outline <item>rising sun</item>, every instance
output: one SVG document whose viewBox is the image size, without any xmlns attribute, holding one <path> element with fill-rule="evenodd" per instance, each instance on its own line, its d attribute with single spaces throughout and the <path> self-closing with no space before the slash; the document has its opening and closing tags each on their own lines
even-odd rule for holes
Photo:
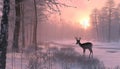
<svg viewBox="0 0 120 69">
<path fill-rule="evenodd" d="M 80 21 L 81 26 L 85 29 L 89 28 L 90 25 L 89 20 L 90 19 L 86 18 Z"/>
</svg>

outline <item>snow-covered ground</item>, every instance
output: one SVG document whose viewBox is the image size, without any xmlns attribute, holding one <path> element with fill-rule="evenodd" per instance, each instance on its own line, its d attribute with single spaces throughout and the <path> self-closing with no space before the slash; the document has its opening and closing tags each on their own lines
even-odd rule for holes
<svg viewBox="0 0 120 69">
<path fill-rule="evenodd" d="M 42 49 L 39 53 L 39 55 L 38 53 L 39 58 L 37 58 L 39 65 L 38 63 L 39 68 L 40 66 L 44 68 L 42 69 L 47 69 L 47 66 L 50 69 L 105 69 L 104 67 L 110 68 L 113 69 L 117 69 L 117 66 L 120 69 L 120 43 L 108 43 L 92 42 L 93 44 L 93 51 L 94 53 L 93 58 L 89 58 L 88 55 L 89 55 L 89 51 L 87 49 L 86 54 L 84 57 L 82 51 L 82 48 L 79 47 L 79 46 L 75 44 L 77 42 L 74 40 L 63 40 L 59 41 L 50 41 L 45 44 L 44 42 L 41 46 L 40 44 L 39 47 L 42 47 Z M 7 55 L 7 68 L 5 69 L 31 69 L 29 67 L 31 59 L 28 59 L 28 57 L 29 51 L 26 55 L 26 53 L 24 53 L 22 59 L 23 57 L 22 62 L 22 68 L 21 67 L 21 53 L 15 54 L 17 53 L 13 54 L 9 53 Z M 87 42 L 85 41 L 81 41 L 81 43 Z M 33 59 L 31 60 L 34 62 Z M 33 56 L 31 57 L 33 58 Z M 14 59 L 14 63 L 13 61 Z M 51 53 L 53 54 L 50 54 Z M 13 57 L 14 56 L 16 57 Z M 43 63 L 44 62 L 46 63 Z M 14 68 L 13 67 L 14 65 Z"/>
<path fill-rule="evenodd" d="M 99 58 L 100 60 L 104 62 L 105 66 L 110 67 L 120 66 L 120 43 L 95 43 L 94 47 L 93 50 L 94 48 L 94 53 L 95 57 Z"/>
<path fill-rule="evenodd" d="M 99 42 L 94 42 L 90 41 L 94 44 L 93 45 L 94 57 L 98 58 L 99 60 L 103 62 L 106 67 L 108 67 L 112 68 L 116 66 L 120 66 L 120 43 L 118 42 L 105 43 Z M 82 48 L 80 48 L 77 44 L 76 46 L 75 41 L 71 40 L 66 41 L 68 40 L 64 41 L 55 41 L 58 43 L 68 45 L 73 46 L 76 50 L 77 51 L 81 54 L 82 54 Z M 86 51 L 86 55 L 90 54 L 89 53 L 89 51 Z M 81 41 L 81 43 L 85 43 L 87 41 Z"/>
</svg>

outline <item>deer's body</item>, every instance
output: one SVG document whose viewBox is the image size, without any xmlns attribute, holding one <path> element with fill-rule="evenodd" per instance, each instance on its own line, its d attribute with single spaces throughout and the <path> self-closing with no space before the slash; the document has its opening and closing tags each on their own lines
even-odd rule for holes
<svg viewBox="0 0 120 69">
<path fill-rule="evenodd" d="M 92 47 L 92 43 L 91 42 L 81 43 L 80 40 L 82 38 L 77 39 L 76 37 L 76 42 L 77 40 L 76 44 L 79 44 L 80 47 L 82 47 L 84 55 L 87 48 L 90 52 L 89 57 L 92 53 L 93 55 Z"/>
</svg>

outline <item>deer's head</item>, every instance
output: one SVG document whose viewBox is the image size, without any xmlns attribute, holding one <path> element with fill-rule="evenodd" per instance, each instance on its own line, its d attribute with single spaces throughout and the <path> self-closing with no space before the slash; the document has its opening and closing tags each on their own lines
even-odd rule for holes
<svg viewBox="0 0 120 69">
<path fill-rule="evenodd" d="M 76 44 L 79 44 L 81 39 L 82 38 L 79 38 L 75 37 L 76 41 Z"/>
</svg>

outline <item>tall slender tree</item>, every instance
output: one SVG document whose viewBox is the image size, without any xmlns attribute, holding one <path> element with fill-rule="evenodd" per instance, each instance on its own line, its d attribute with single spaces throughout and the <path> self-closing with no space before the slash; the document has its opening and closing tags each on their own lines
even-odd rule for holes
<svg viewBox="0 0 120 69">
<path fill-rule="evenodd" d="M 3 0 L 4 2 L 2 3 L 4 3 L 3 7 L 3 11 L 1 23 L 0 37 L 0 69 L 5 69 L 6 67 L 6 57 L 8 42 L 7 43 L 8 37 L 8 17 L 10 6 L 10 1 L 8 0 Z"/>
<path fill-rule="evenodd" d="M 24 32 L 25 28 L 25 26 L 24 22 L 25 24 L 24 19 L 24 2 L 21 2 L 21 6 L 20 4 L 21 10 L 21 19 L 22 23 L 21 27 L 22 31 L 22 46 L 24 49 L 25 45 L 25 30 Z"/>
<path fill-rule="evenodd" d="M 118 4 L 117 9 L 117 10 L 119 14 L 118 17 L 119 15 L 119 19 L 120 17 L 120 4 Z M 120 39 L 120 19 L 118 21 L 119 25 L 119 41 Z"/>
<path fill-rule="evenodd" d="M 99 37 L 103 39 L 103 41 L 108 41 L 108 37 L 107 37 L 108 36 L 108 32 L 107 32 L 108 31 L 107 28 L 108 28 L 108 24 L 107 23 L 108 20 L 107 20 L 107 11 L 105 7 L 103 7 L 100 12 L 100 18 L 99 21 L 100 21 L 100 25 L 101 25 L 101 32 L 102 34 L 101 35 L 102 37 Z M 102 38 L 103 37 L 103 38 Z"/>
<path fill-rule="evenodd" d="M 111 24 L 113 12 L 115 4 L 113 0 L 108 0 L 107 5 L 106 3 L 106 8 L 108 12 L 108 42 L 111 42 Z"/>
<path fill-rule="evenodd" d="M 18 44 L 19 38 L 20 26 L 20 15 L 21 17 L 20 10 L 20 4 L 21 0 L 15 0 L 15 14 L 16 12 L 15 16 L 16 14 L 15 25 L 14 31 L 13 42 L 13 46 L 12 47 L 14 51 L 18 52 L 19 50 Z"/>
<path fill-rule="evenodd" d="M 35 16 L 35 21 L 34 26 L 33 30 L 34 28 L 33 33 L 33 46 L 34 44 L 36 51 L 37 49 L 37 26 L 38 22 L 37 11 L 37 5 L 36 7 L 37 3 L 36 5 L 36 0 L 34 0 L 34 4 Z"/>
<path fill-rule="evenodd" d="M 98 18 L 99 14 L 98 16 L 98 10 L 96 9 L 94 9 L 92 15 L 91 14 L 93 21 L 92 22 L 95 27 L 96 32 L 96 36 L 97 40 L 99 40 L 99 36 L 98 23 Z"/>
</svg>

